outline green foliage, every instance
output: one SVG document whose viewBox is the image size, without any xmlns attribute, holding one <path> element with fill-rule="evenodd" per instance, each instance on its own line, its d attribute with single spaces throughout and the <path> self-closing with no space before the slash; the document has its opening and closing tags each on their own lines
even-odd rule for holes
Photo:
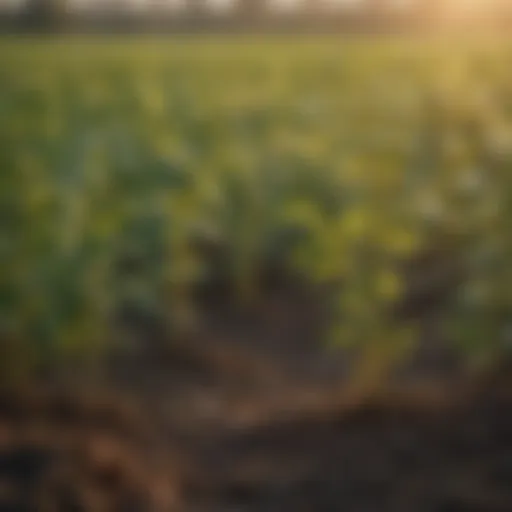
<svg viewBox="0 0 512 512">
<path fill-rule="evenodd" d="M 233 277 L 243 299 L 258 293 L 257 269 L 268 260 L 297 268 L 313 283 L 339 283 L 333 336 L 336 344 L 379 345 L 400 352 L 414 343 L 417 321 L 398 318 L 389 312 L 404 296 L 410 283 L 401 269 L 405 263 L 449 233 L 449 257 L 467 270 L 463 281 L 440 315 L 446 334 L 469 354 L 490 354 L 510 344 L 512 292 L 511 256 L 512 182 L 512 78 L 508 48 L 439 47 L 420 43 L 309 42 L 158 42 L 44 42 L 36 46 L 11 40 L 2 42 L 0 52 L 0 205 L 3 228 L 0 243 L 0 325 L 2 337 L 36 345 L 40 357 L 52 357 L 57 352 L 103 346 L 112 334 L 113 318 L 124 306 L 171 322 L 174 327 L 189 320 L 191 287 L 219 272 L 194 245 L 199 237 L 224 246 L 228 274 Z"/>
</svg>

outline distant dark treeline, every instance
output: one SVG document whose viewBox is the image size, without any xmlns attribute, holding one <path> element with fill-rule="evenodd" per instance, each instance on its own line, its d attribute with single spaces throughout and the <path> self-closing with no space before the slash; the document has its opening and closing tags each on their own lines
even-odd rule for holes
<svg viewBox="0 0 512 512">
<path fill-rule="evenodd" d="M 215 12 L 205 8 L 205 3 L 200 0 L 189 0 L 186 12 L 173 13 L 149 10 L 143 15 L 121 10 L 107 10 L 94 14 L 66 13 L 64 6 L 66 0 L 29 0 L 25 8 L 17 13 L 0 13 L 0 30 L 4 32 L 74 32 L 135 33 L 155 32 L 159 33 L 216 32 L 236 33 L 241 32 L 294 32 L 388 33 L 414 32 L 438 28 L 444 0 L 417 0 L 406 9 L 391 8 L 390 0 L 368 0 L 357 9 L 322 10 L 314 0 L 305 3 L 301 9 L 284 13 L 277 13 L 265 8 L 263 0 L 240 0 L 237 7 L 225 13 Z M 483 23 L 479 20 L 473 20 L 477 26 L 482 25 L 495 29 L 512 27 L 512 5 L 505 2 L 500 10 L 495 9 L 492 16 Z"/>
<path fill-rule="evenodd" d="M 99 32 L 154 33 L 221 32 L 233 33 L 244 32 L 334 32 L 405 32 L 429 26 L 416 18 L 408 18 L 404 17 L 390 20 L 370 19 L 360 16 L 343 16 L 339 15 L 306 17 L 302 16 L 267 16 L 254 19 L 235 16 L 192 16 L 153 18 L 139 18 L 124 16 L 79 17 L 43 23 L 30 19 L 19 17 L 0 15 L 0 31 L 16 33 L 31 32 L 54 33 L 65 32 Z"/>
</svg>

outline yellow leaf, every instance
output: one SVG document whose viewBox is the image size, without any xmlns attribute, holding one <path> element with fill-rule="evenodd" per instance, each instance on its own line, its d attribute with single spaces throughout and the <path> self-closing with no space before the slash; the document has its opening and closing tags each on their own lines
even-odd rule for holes
<svg viewBox="0 0 512 512">
<path fill-rule="evenodd" d="M 381 298 L 391 301 L 395 300 L 399 298 L 402 292 L 402 285 L 401 280 L 397 274 L 391 271 L 385 271 L 380 273 L 377 279 L 376 285 L 377 293 Z"/>
</svg>

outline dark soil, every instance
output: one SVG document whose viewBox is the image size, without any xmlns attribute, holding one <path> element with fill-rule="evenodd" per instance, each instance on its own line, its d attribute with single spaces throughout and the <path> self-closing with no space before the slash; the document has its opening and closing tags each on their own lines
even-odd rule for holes
<svg viewBox="0 0 512 512">
<path fill-rule="evenodd" d="M 324 301 L 296 288 L 291 294 L 276 290 L 259 303 L 243 307 L 223 298 L 207 299 L 198 329 L 179 342 L 169 343 L 154 324 L 130 331 L 132 338 L 104 369 L 103 379 L 78 380 L 77 375 L 51 376 L 18 390 L 0 392 L 0 512 L 366 512 L 512 512 L 512 365 L 469 378 L 457 373 L 446 352 L 427 336 L 406 380 L 364 395 L 353 393 L 347 386 L 347 355 L 323 349 L 320 342 L 327 312 Z"/>
<path fill-rule="evenodd" d="M 216 404 L 216 415 L 193 416 L 171 396 L 166 410 L 166 396 L 154 397 L 153 401 L 133 399 L 129 404 L 119 395 L 94 392 L 23 391 L 2 393 L 0 400 L 0 511 L 185 511 L 310 511 L 314 512 L 347 511 L 483 511 L 512 511 L 512 379 L 508 371 L 496 372 L 490 377 L 453 387 L 449 393 L 443 386 L 388 391 L 353 402 L 343 393 L 320 396 L 295 408 L 266 407 L 255 398 Z"/>
</svg>

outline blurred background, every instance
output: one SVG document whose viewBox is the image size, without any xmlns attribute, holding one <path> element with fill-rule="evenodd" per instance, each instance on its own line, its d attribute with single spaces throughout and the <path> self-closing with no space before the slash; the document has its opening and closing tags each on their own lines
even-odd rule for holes
<svg viewBox="0 0 512 512">
<path fill-rule="evenodd" d="M 216 0 L 2 0 L 2 26 L 7 30 L 19 29 L 62 30 L 156 31 L 175 32 L 206 31 L 239 32 L 251 30 L 267 31 L 362 32 L 414 32 L 420 30 L 438 30 L 442 28 L 452 31 L 457 27 L 502 29 L 508 27 L 512 16 L 510 3 L 505 0 L 431 0 Z"/>
<path fill-rule="evenodd" d="M 510 371 L 512 340 L 512 49 L 507 33 L 512 25 L 512 2 L 500 0 L 0 0 L 0 511 L 239 511 L 483 511 L 512 511 L 512 401 Z"/>
</svg>

